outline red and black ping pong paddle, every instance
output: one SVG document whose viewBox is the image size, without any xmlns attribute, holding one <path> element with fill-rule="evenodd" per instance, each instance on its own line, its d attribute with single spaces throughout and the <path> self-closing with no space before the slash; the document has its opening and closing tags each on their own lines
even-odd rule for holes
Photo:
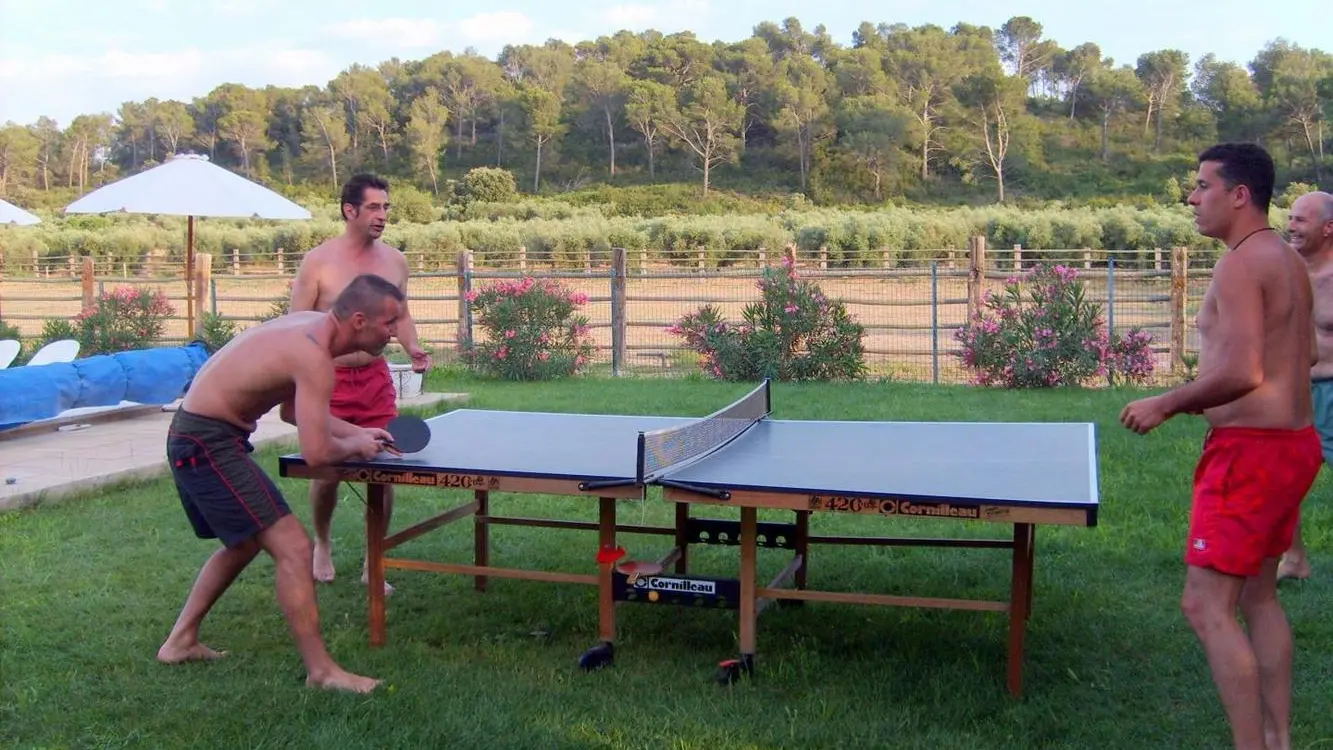
<svg viewBox="0 0 1333 750">
<path fill-rule="evenodd" d="M 400 453 L 415 453 L 420 451 L 428 445 L 431 435 L 430 427 L 423 418 L 407 415 L 400 415 L 391 421 L 386 427 L 386 431 L 393 437 L 393 441 L 386 446 Z"/>
</svg>

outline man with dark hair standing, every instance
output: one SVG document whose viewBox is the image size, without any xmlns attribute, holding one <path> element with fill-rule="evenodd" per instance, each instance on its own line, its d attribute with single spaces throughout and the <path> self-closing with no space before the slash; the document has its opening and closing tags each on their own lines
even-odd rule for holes
<svg viewBox="0 0 1333 750">
<path fill-rule="evenodd" d="M 1203 414 L 1209 427 L 1195 474 L 1182 609 L 1203 647 L 1232 731 L 1235 748 L 1289 749 L 1292 637 L 1286 617 L 1276 595 L 1276 573 L 1280 557 L 1289 546 L 1301 504 L 1322 464 L 1320 440 L 1312 424 L 1311 365 L 1316 358 L 1311 285 L 1304 261 L 1268 224 L 1268 210 L 1276 174 L 1270 155 L 1256 144 L 1219 144 L 1200 153 L 1196 186 L 1189 198 L 1199 232 L 1227 244 L 1196 319 L 1202 342 L 1197 379 L 1171 391 L 1127 404 L 1120 417 L 1127 428 L 1144 435 L 1176 414 Z M 1238 606 L 1248 628 L 1248 636 L 1235 617 Z"/>
<path fill-rule="evenodd" d="M 1333 261 L 1333 196 L 1325 192 L 1311 192 L 1299 197 L 1291 206 L 1288 223 L 1288 230 L 1291 246 L 1305 259 L 1315 294 L 1314 310 L 1318 356 L 1312 368 L 1312 397 L 1315 426 L 1322 440 L 1325 462 L 1333 466 Z M 1302 541 L 1301 525 L 1298 521 L 1290 548 L 1283 557 L 1278 569 L 1278 578 L 1307 579 L 1312 573 L 1307 552 Z"/>
<path fill-rule="evenodd" d="M 302 455 L 311 466 L 332 465 L 351 458 L 369 460 L 380 454 L 390 437 L 384 430 L 358 427 L 332 417 L 327 409 L 334 386 L 334 358 L 353 352 L 380 353 L 392 337 L 402 309 L 402 290 L 380 277 L 365 275 L 352 279 L 327 313 L 296 312 L 248 329 L 212 356 L 197 375 L 168 429 L 167 456 L 185 514 L 198 537 L 219 539 L 223 545 L 203 566 L 171 632 L 158 651 L 158 661 L 169 664 L 212 660 L 224 655 L 199 643 L 199 629 L 209 610 L 262 549 L 274 559 L 276 594 L 307 670 L 308 686 L 370 693 L 379 681 L 347 672 L 331 659 L 320 633 L 318 606 L 311 572 L 311 541 L 274 483 L 250 455 L 253 450 L 249 440 L 259 418 L 278 405 L 283 420 L 296 425 Z"/>
<path fill-rule="evenodd" d="M 304 256 L 292 286 L 290 310 L 326 311 L 350 281 L 360 274 L 376 274 L 391 281 L 406 295 L 410 269 L 402 252 L 381 241 L 390 206 L 387 181 L 371 174 L 356 174 L 342 188 L 340 210 L 345 223 L 344 233 L 315 247 Z M 336 382 L 330 406 L 332 415 L 357 426 L 383 428 L 397 415 L 396 393 L 386 360 L 382 356 L 357 351 L 336 359 Z M 338 499 L 336 481 L 312 480 L 310 490 L 315 538 L 312 573 L 317 581 L 329 582 L 335 578 L 330 535 L 332 515 Z M 412 360 L 415 372 L 426 372 L 432 363 L 429 354 L 419 345 L 416 328 L 406 302 L 397 326 L 397 337 Z M 391 514 L 393 493 L 386 491 L 386 514 Z M 369 577 L 363 564 L 362 582 Z M 386 582 L 386 593 L 393 591 Z"/>
</svg>

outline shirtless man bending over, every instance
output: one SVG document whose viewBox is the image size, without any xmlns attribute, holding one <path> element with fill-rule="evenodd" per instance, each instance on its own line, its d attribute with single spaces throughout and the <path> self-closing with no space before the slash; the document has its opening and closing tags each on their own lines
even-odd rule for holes
<svg viewBox="0 0 1333 750">
<path fill-rule="evenodd" d="M 1302 502 L 1323 463 L 1319 438 L 1312 424 L 1310 368 L 1315 356 L 1311 283 L 1303 260 L 1268 226 L 1267 214 L 1275 177 L 1272 159 L 1261 147 L 1247 144 L 1220 144 L 1201 153 L 1196 186 L 1189 198 L 1200 233 L 1223 241 L 1228 249 L 1217 263 L 1196 322 L 1203 341 L 1197 379 L 1167 393 L 1129 403 L 1120 414 L 1124 426 L 1144 435 L 1174 415 L 1202 413 L 1209 426 L 1194 482 L 1182 609 L 1203 647 L 1231 729 L 1235 748 L 1289 750 L 1292 637 L 1286 617 L 1276 596 L 1276 572 L 1280 556 L 1288 548 Z M 1248 638 L 1235 617 L 1238 605 L 1248 627 Z"/>
<path fill-rule="evenodd" d="M 1311 371 L 1314 424 L 1321 437 L 1325 462 L 1333 467 L 1333 195 L 1323 192 L 1312 192 L 1298 198 L 1293 204 L 1289 215 L 1288 230 L 1292 247 L 1305 258 L 1315 295 L 1314 310 L 1318 356 Z M 1308 555 L 1302 541 L 1300 524 L 1298 520 L 1291 547 L 1283 557 L 1278 569 L 1278 578 L 1309 578 L 1311 571 Z"/>
<path fill-rule="evenodd" d="M 167 455 L 184 510 L 198 538 L 218 538 L 223 544 L 204 565 L 173 628 L 156 657 L 166 664 L 215 659 L 224 655 L 199 643 L 199 627 L 213 605 L 262 549 L 274 559 L 277 597 L 307 668 L 307 685 L 370 693 L 380 681 L 348 673 L 332 660 L 322 639 L 311 562 L 311 540 L 274 483 L 252 459 L 249 439 L 259 418 L 279 405 L 282 419 L 297 426 L 301 453 L 311 466 L 335 464 L 347 459 L 370 459 L 379 455 L 390 435 L 382 430 L 356 427 L 329 415 L 329 401 L 334 388 L 334 358 L 353 352 L 379 353 L 394 335 L 404 296 L 395 284 L 367 274 L 351 281 L 327 313 L 305 312 L 289 314 L 247 330 L 212 356 L 197 374 L 168 431 Z"/>
<path fill-rule="evenodd" d="M 406 293 L 409 271 L 404 254 L 381 241 L 389 209 L 388 182 L 373 175 L 357 174 L 344 185 L 341 197 L 341 212 L 346 224 L 344 233 L 317 246 L 305 255 L 294 280 L 291 293 L 291 311 L 326 311 L 350 281 L 360 274 L 371 273 L 389 280 Z M 354 352 L 335 359 L 336 377 L 331 406 L 332 415 L 357 426 L 383 428 L 397 415 L 396 393 L 386 360 L 378 353 Z M 317 581 L 330 582 L 336 573 L 331 554 L 330 524 L 337 501 L 338 482 L 314 480 L 309 489 L 315 535 L 313 574 Z M 411 358 L 414 372 L 426 372 L 431 366 L 430 356 L 419 344 L 410 311 L 404 301 L 397 329 L 397 338 Z M 385 505 L 386 518 L 392 514 L 393 488 L 386 488 Z M 362 584 L 368 580 L 368 571 L 363 563 Z M 385 583 L 385 594 L 394 589 Z"/>
</svg>

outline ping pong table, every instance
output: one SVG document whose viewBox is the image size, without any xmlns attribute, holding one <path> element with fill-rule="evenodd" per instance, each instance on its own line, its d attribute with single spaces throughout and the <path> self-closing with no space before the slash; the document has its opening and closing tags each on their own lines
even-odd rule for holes
<svg viewBox="0 0 1333 750">
<path fill-rule="evenodd" d="M 758 614 L 779 600 L 957 609 L 1008 613 L 1007 691 L 1021 695 L 1025 628 L 1032 609 L 1035 529 L 1038 525 L 1095 526 L 1099 502 L 1095 425 L 1086 423 L 906 422 L 771 420 L 770 383 L 765 381 L 735 402 L 703 418 L 500 411 L 460 409 L 430 419 L 432 441 L 419 453 L 312 469 L 297 454 L 280 457 L 280 475 L 366 483 L 369 635 L 373 647 L 386 643 L 385 568 L 469 575 L 480 592 L 492 576 L 598 587 L 598 642 L 578 659 L 585 670 L 613 662 L 618 603 L 725 607 L 739 610 L 739 655 L 721 662 L 717 677 L 722 683 L 753 675 Z M 807 585 L 807 561 L 811 544 L 1011 548 L 1010 592 L 1006 601 L 987 601 L 812 590 Z M 490 565 L 490 527 L 505 525 L 598 531 L 595 573 L 507 568 Z M 945 539 L 811 536 L 809 524 L 813 512 L 851 513 L 900 519 L 941 519 L 1011 525 L 1011 537 Z M 385 518 L 385 489 L 389 484 L 472 491 L 472 499 L 389 536 Z M 598 498 L 598 521 L 502 517 L 491 512 L 491 493 L 528 493 Z M 389 551 L 432 530 L 471 516 L 474 526 L 473 562 L 466 564 L 387 557 Z M 675 506 L 674 526 L 627 525 L 616 521 L 618 500 L 644 500 L 650 487 Z M 737 577 L 691 575 L 687 555 L 691 544 L 720 544 L 740 547 Z M 616 543 L 616 533 L 672 535 L 675 546 L 657 561 L 643 565 L 627 559 Z M 759 549 L 791 549 L 792 561 L 766 586 L 756 580 Z M 740 520 L 691 517 L 693 505 L 735 506 Z M 759 522 L 759 510 L 793 511 L 792 523 Z"/>
</svg>

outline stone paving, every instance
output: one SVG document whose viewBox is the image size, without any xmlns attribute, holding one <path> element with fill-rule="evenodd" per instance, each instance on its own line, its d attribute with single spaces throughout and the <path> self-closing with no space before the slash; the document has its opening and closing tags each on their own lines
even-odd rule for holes
<svg viewBox="0 0 1333 750">
<path fill-rule="evenodd" d="M 163 406 L 136 406 L 74 414 L 0 434 L 0 511 L 10 510 L 83 492 L 127 480 L 150 479 L 168 473 L 164 455 L 166 434 L 177 404 Z M 272 444 L 296 445 L 296 427 L 280 420 L 277 408 L 259 420 L 252 442 L 256 448 Z M 427 393 L 399 400 L 400 408 L 420 407 L 466 400 L 466 394 L 446 393 Z"/>
</svg>

